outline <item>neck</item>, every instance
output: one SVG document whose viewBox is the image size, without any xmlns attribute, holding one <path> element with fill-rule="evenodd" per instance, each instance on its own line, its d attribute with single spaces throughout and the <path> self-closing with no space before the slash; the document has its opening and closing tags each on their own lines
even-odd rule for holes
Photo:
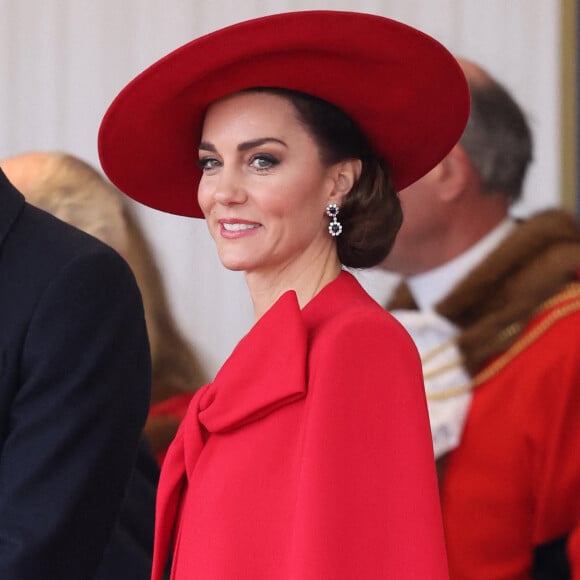
<svg viewBox="0 0 580 580">
<path fill-rule="evenodd" d="M 452 290 L 471 270 L 479 265 L 490 253 L 496 249 L 513 230 L 515 226 L 513 220 L 506 219 L 490 232 L 455 258 L 438 267 L 418 275 L 408 277 L 407 282 L 417 304 L 423 310 L 431 309 L 449 294 Z"/>
<path fill-rule="evenodd" d="M 323 256 L 306 264 L 290 264 L 273 272 L 262 272 L 254 271 L 245 273 L 247 283 L 252 299 L 256 321 L 286 292 L 292 290 L 296 292 L 299 305 L 301 309 L 311 300 L 328 284 L 337 278 L 342 270 L 335 250 Z"/>
</svg>

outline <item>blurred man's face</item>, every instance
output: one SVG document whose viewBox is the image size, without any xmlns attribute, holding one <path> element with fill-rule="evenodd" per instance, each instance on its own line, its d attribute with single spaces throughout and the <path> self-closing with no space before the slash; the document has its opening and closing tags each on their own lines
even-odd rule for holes
<svg viewBox="0 0 580 580">
<path fill-rule="evenodd" d="M 446 213 L 449 209 L 447 204 L 442 203 L 439 199 L 436 188 L 440 187 L 438 177 L 439 166 L 438 166 L 418 181 L 401 191 L 399 195 L 403 211 L 403 222 L 393 248 L 381 266 L 386 269 L 405 275 L 417 274 L 428 270 L 434 267 L 431 263 L 431 257 L 436 251 L 438 241 L 445 230 L 446 218 Z"/>
</svg>

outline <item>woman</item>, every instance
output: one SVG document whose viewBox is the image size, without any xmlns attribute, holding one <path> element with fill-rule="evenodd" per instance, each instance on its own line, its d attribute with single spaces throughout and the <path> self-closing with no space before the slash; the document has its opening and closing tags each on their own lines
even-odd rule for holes
<svg viewBox="0 0 580 580">
<path fill-rule="evenodd" d="M 460 136 L 468 114 L 468 91 L 458 64 L 440 44 L 413 29 L 381 17 L 355 13 L 316 11 L 278 15 L 245 22 L 197 39 L 153 65 L 123 90 L 107 112 L 100 133 L 100 152 L 104 170 L 123 191 L 149 205 L 171 212 L 205 218 L 224 266 L 245 272 L 257 321 L 212 381 L 197 393 L 165 460 L 158 498 L 153 579 L 159 578 L 169 554 L 173 554 L 173 579 L 260 579 L 447 578 L 447 572 L 427 414 L 418 355 L 405 331 L 367 295 L 343 266 L 370 267 L 386 256 L 402 218 L 396 191 L 422 176 L 446 154 Z M 197 149 L 198 169 L 191 161 Z"/>
</svg>

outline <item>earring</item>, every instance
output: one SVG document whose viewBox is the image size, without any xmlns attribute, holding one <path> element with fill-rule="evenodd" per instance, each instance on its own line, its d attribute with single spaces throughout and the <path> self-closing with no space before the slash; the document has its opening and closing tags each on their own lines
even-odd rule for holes
<svg viewBox="0 0 580 580">
<path fill-rule="evenodd" d="M 334 203 L 329 203 L 326 209 L 326 214 L 331 218 L 331 222 L 329 223 L 328 230 L 331 236 L 335 237 L 339 236 L 342 232 L 342 225 L 337 219 L 339 211 L 339 206 Z"/>
</svg>

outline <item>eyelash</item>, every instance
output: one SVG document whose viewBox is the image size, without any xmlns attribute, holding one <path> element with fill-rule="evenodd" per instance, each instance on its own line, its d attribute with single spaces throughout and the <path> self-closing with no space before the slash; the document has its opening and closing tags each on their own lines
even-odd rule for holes
<svg viewBox="0 0 580 580">
<path fill-rule="evenodd" d="M 271 154 L 260 153 L 252 156 L 248 164 L 253 167 L 257 171 L 264 172 L 276 166 L 280 163 L 280 160 Z M 216 157 L 205 156 L 198 159 L 198 165 L 201 170 L 205 172 L 213 169 L 221 165 L 221 163 Z M 256 161 L 262 162 L 266 162 L 266 167 L 255 166 Z"/>
<path fill-rule="evenodd" d="M 267 154 L 261 153 L 262 154 L 257 154 L 253 156 L 250 160 L 250 165 L 254 166 L 257 171 L 266 171 L 274 167 L 280 163 L 280 160 L 271 154 Z M 267 167 L 255 167 L 253 163 L 257 161 L 264 161 L 267 163 Z"/>
<path fill-rule="evenodd" d="M 216 158 L 212 157 L 207 156 L 200 158 L 198 161 L 198 165 L 201 170 L 204 171 L 212 169 L 219 165 L 219 161 Z"/>
</svg>

